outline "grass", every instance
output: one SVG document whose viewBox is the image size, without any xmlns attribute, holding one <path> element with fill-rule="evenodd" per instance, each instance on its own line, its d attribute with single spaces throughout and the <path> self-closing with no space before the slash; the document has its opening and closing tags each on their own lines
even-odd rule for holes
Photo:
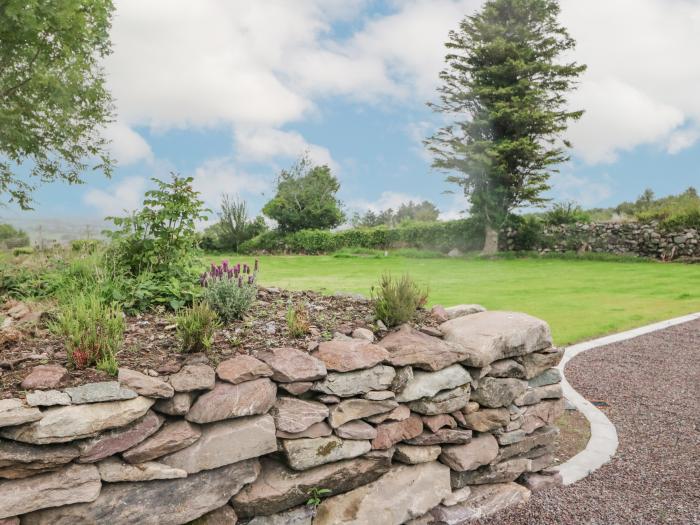
<svg viewBox="0 0 700 525">
<path fill-rule="evenodd" d="M 276 286 L 298 290 L 313 289 L 328 293 L 339 291 L 358 292 L 369 296 L 371 286 L 376 283 L 383 272 L 410 273 L 418 283 L 429 286 L 429 305 L 440 303 L 446 306 L 462 303 L 479 303 L 492 310 L 509 310 L 525 312 L 548 321 L 557 344 L 564 345 L 616 332 L 700 310 L 700 265 L 670 264 L 617 260 L 607 261 L 552 258 L 524 258 L 485 260 L 477 258 L 408 258 L 392 254 L 388 257 L 347 256 L 343 257 L 325 256 L 260 256 L 261 270 L 258 278 L 263 286 Z M 208 263 L 225 259 L 252 262 L 253 257 L 230 254 L 207 254 L 203 261 Z"/>
</svg>

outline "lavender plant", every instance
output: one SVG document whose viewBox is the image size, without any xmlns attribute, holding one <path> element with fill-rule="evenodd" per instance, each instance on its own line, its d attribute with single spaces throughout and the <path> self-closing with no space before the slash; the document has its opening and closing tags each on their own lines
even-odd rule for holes
<svg viewBox="0 0 700 525">
<path fill-rule="evenodd" d="M 209 270 L 200 276 L 200 283 L 204 290 L 202 295 L 204 300 L 218 315 L 221 320 L 225 323 L 241 318 L 251 307 L 257 296 L 257 286 L 256 281 L 259 264 L 257 259 L 252 267 L 247 264 L 230 266 L 228 261 L 224 260 L 220 265 L 212 264 Z"/>
</svg>

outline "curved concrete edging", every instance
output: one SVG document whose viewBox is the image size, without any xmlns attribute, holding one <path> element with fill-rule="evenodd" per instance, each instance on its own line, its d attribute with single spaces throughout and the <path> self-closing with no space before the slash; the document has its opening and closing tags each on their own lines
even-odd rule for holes
<svg viewBox="0 0 700 525">
<path fill-rule="evenodd" d="M 564 397 L 570 401 L 589 421 L 591 429 L 591 437 L 585 449 L 566 462 L 554 468 L 561 473 L 564 485 L 568 485 L 580 480 L 599 468 L 610 460 L 616 452 L 618 444 L 618 439 L 615 427 L 601 410 L 597 408 L 576 391 L 567 381 L 564 371 L 566 364 L 573 358 L 584 351 L 633 338 L 690 321 L 700 319 L 700 313 L 694 313 L 604 337 L 580 343 L 567 347 L 563 358 L 558 367 L 562 375 L 562 386 Z"/>
</svg>

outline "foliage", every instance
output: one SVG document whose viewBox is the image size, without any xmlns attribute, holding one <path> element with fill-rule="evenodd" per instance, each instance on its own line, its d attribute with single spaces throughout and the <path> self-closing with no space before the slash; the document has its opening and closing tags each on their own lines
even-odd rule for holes
<svg viewBox="0 0 700 525">
<path fill-rule="evenodd" d="M 104 233 L 113 240 L 105 255 L 125 278 L 135 280 L 142 285 L 144 307 L 152 303 L 163 304 L 175 309 L 191 302 L 198 292 L 195 287 L 196 273 L 193 268 L 198 251 L 198 238 L 195 228 L 198 221 L 206 220 L 206 211 L 198 192 L 194 191 L 191 177 L 180 177 L 173 174 L 170 182 L 152 178 L 157 188 L 146 192 L 142 208 L 130 216 L 109 218 L 118 229 Z"/>
<path fill-rule="evenodd" d="M 406 274 L 396 278 L 392 277 L 388 272 L 381 276 L 379 283 L 370 290 L 375 303 L 375 313 L 376 319 L 383 321 L 387 327 L 394 327 L 406 322 L 413 318 L 417 309 L 425 305 L 427 301 L 428 291 L 417 285 L 410 275 Z"/>
<path fill-rule="evenodd" d="M 266 204 L 263 209 L 264 214 L 277 222 L 280 232 L 287 233 L 308 229 L 331 229 L 341 224 L 345 218 L 336 195 L 340 187 L 339 181 L 332 175 L 329 167 L 325 165 L 321 166 L 314 166 L 306 154 L 290 170 L 282 170 L 277 181 L 277 191 L 275 197 Z"/>
<path fill-rule="evenodd" d="M 540 205 L 546 200 L 541 194 L 549 189 L 547 181 L 555 166 L 569 159 L 559 140 L 569 121 L 578 119 L 583 112 L 568 110 L 565 95 L 574 87 L 576 78 L 586 67 L 559 58 L 574 49 L 575 42 L 558 22 L 559 6 L 557 0 L 489 0 L 478 13 L 463 19 L 458 30 L 449 33 L 447 67 L 441 72 L 440 103 L 430 105 L 435 111 L 457 116 L 456 121 L 442 128 L 425 142 L 434 157 L 434 167 L 458 173 L 446 179 L 461 187 L 470 200 L 472 214 L 481 218 L 488 232 L 485 250 L 496 251 L 498 232 L 512 210 L 524 205 Z"/>
<path fill-rule="evenodd" d="M 320 504 L 324 495 L 331 493 L 331 490 L 323 488 L 313 487 L 310 492 L 309 498 L 306 503 L 307 506 L 316 507 Z"/>
<path fill-rule="evenodd" d="M 25 209 L 30 207 L 35 185 L 12 171 L 25 163 L 29 165 L 29 178 L 48 182 L 58 180 L 79 183 L 90 162 L 98 161 L 94 169 L 101 169 L 109 176 L 113 163 L 106 150 L 107 141 L 101 136 L 102 128 L 112 119 L 113 103 L 105 85 L 105 78 L 101 63 L 110 52 L 109 28 L 113 7 L 111 0 L 6 0 L 0 3 L 0 145 L 0 192 Z"/>
<path fill-rule="evenodd" d="M 95 252 L 102 247 L 103 244 L 102 241 L 94 239 L 78 239 L 70 241 L 71 250 L 75 252 L 80 252 L 84 253 L 91 254 Z"/>
<path fill-rule="evenodd" d="M 30 255 L 34 253 L 34 249 L 31 247 L 27 246 L 23 246 L 23 247 L 14 248 L 12 252 L 15 257 L 23 255 Z"/>
<path fill-rule="evenodd" d="M 673 195 L 658 199 L 653 199 L 653 193 L 649 196 L 646 192 L 638 199 L 632 209 L 637 219 L 643 222 L 658 221 L 663 228 L 671 231 L 682 230 L 688 228 L 700 229 L 700 197 L 694 187 L 690 187 L 684 192 L 676 196 Z"/>
<path fill-rule="evenodd" d="M 591 222 L 591 218 L 589 214 L 583 210 L 581 206 L 571 201 L 565 201 L 567 202 L 556 203 L 545 213 L 543 218 L 546 225 L 550 225 L 554 226 L 558 225 L 569 224 L 584 223 Z"/>
<path fill-rule="evenodd" d="M 212 250 L 232 250 L 238 253 L 241 243 L 266 231 L 268 226 L 260 215 L 253 220 L 248 219 L 247 204 L 243 199 L 233 199 L 224 193 L 221 203 L 221 210 L 219 214 L 219 221 L 205 230 L 202 240 L 202 248 Z"/>
<path fill-rule="evenodd" d="M 209 350 L 213 344 L 214 332 L 222 325 L 215 311 L 205 302 L 198 302 L 187 308 L 180 310 L 175 318 L 176 326 L 176 333 L 180 343 L 181 350 L 186 353 L 197 352 L 205 352 Z"/>
<path fill-rule="evenodd" d="M 30 243 L 29 235 L 22 230 L 14 228 L 11 224 L 0 224 L 0 245 L 5 245 L 5 247 L 14 249 L 28 247 Z"/>
<path fill-rule="evenodd" d="M 208 272 L 203 273 L 200 277 L 200 283 L 203 288 L 202 296 L 205 303 L 215 311 L 225 324 L 237 319 L 241 319 L 250 308 L 256 299 L 257 295 L 257 287 L 256 282 L 258 267 L 257 259 L 253 268 L 245 264 L 241 267 L 240 263 L 231 267 L 226 259 L 219 265 L 212 264 Z"/>
<path fill-rule="evenodd" d="M 363 215 L 357 213 L 353 216 L 352 223 L 353 227 L 373 227 L 382 226 L 393 227 L 405 221 L 428 222 L 438 221 L 439 211 L 435 205 L 426 200 L 424 201 L 415 203 L 411 201 L 401 204 L 399 208 L 395 212 L 391 207 L 378 213 L 370 210 Z"/>
<path fill-rule="evenodd" d="M 75 296 L 61 306 L 55 320 L 50 325 L 50 330 L 65 339 L 66 348 L 70 362 L 77 368 L 81 369 L 99 363 L 105 368 L 115 362 L 115 356 L 123 340 L 125 325 L 123 315 L 119 309 L 104 304 L 96 294 L 82 293 Z"/>
<path fill-rule="evenodd" d="M 286 316 L 286 321 L 289 334 L 296 339 L 304 336 L 309 332 L 310 327 L 307 310 L 301 305 L 294 305 L 290 304 L 287 309 Z"/>
</svg>

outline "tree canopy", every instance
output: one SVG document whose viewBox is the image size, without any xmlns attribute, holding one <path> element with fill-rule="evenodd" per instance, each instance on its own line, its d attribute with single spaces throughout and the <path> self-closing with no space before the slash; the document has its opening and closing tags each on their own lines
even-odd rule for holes
<svg viewBox="0 0 700 525">
<path fill-rule="evenodd" d="M 277 191 L 275 197 L 267 203 L 262 210 L 265 215 L 277 222 L 279 231 L 286 233 L 298 231 L 305 229 L 331 229 L 341 224 L 345 218 L 336 195 L 340 187 L 339 181 L 333 176 L 329 167 L 325 165 L 315 166 L 305 154 L 292 168 L 281 172 L 277 182 Z"/>
<path fill-rule="evenodd" d="M 362 215 L 356 213 L 352 219 L 353 225 L 357 227 L 374 227 L 382 225 L 392 227 L 397 225 L 405 221 L 428 222 L 435 221 L 438 219 L 440 211 L 434 204 L 426 200 L 421 202 L 415 202 L 411 201 L 401 204 L 396 211 L 391 208 L 377 212 L 370 210 Z"/>
<path fill-rule="evenodd" d="M 438 131 L 425 142 L 434 157 L 434 167 L 456 173 L 446 179 L 461 186 L 471 203 L 470 212 L 483 220 L 486 231 L 485 252 L 497 251 L 498 231 L 513 209 L 526 205 L 540 205 L 546 200 L 542 194 L 549 189 L 548 180 L 551 172 L 557 171 L 556 166 L 570 159 L 565 149 L 571 145 L 560 138 L 569 121 L 579 119 L 583 111 L 572 111 L 567 106 L 566 94 L 575 87 L 575 80 L 586 68 L 561 56 L 573 50 L 575 42 L 558 22 L 559 6 L 557 0 L 488 0 L 479 12 L 462 20 L 458 30 L 449 32 L 445 70 L 440 73 L 439 103 L 429 104 L 435 111 L 447 114 L 454 121 Z"/>
<path fill-rule="evenodd" d="M 112 99 L 105 86 L 104 74 L 100 65 L 101 59 L 110 53 L 109 31 L 113 6 L 111 0 L 1 0 L 0 5 L 0 193 L 4 199 L 17 202 L 21 208 L 30 208 L 36 181 L 47 182 L 58 180 L 79 183 L 90 162 L 92 169 L 102 169 L 108 176 L 111 172 L 112 161 L 105 149 L 107 142 L 101 135 L 105 123 L 110 121 L 113 110 Z M 27 162 L 28 170 L 19 169 Z"/>
</svg>

